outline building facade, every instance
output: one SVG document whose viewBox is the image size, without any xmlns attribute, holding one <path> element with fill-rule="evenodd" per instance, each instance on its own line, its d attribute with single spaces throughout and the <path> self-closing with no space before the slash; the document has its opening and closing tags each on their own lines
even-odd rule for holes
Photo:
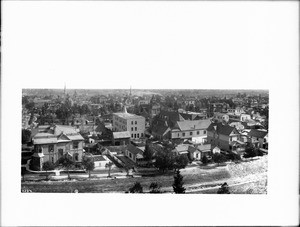
<svg viewBox="0 0 300 227">
<path fill-rule="evenodd" d="M 136 139 L 144 137 L 145 129 L 145 119 L 144 117 L 133 114 L 128 113 L 125 106 L 124 111 L 125 112 L 117 113 L 113 113 L 113 131 L 117 132 L 128 131 L 130 132 L 131 138 L 132 139 Z"/>
<path fill-rule="evenodd" d="M 209 143 L 213 146 L 218 146 L 221 150 L 233 152 L 242 151 L 245 144 L 246 143 L 242 142 L 240 138 L 241 136 L 237 129 L 234 127 L 229 126 L 228 124 L 217 123 L 213 123 L 208 127 L 207 142 Z"/>
<path fill-rule="evenodd" d="M 62 156 L 66 155 L 75 162 L 81 162 L 83 154 L 83 147 L 84 139 L 73 127 L 69 126 L 59 125 L 53 126 L 48 126 L 37 128 L 37 130 L 33 136 L 32 139 L 34 146 L 34 151 L 35 155 L 33 157 L 39 158 L 39 160 L 34 160 L 35 162 L 39 162 L 41 167 L 44 162 L 48 162 L 56 163 Z"/>
</svg>

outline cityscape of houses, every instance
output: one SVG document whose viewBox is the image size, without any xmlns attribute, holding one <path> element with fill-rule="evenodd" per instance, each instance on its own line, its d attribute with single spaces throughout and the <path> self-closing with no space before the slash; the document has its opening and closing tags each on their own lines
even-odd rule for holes
<svg viewBox="0 0 300 227">
<path fill-rule="evenodd" d="M 73 163 L 73 167 L 67 168 L 69 175 L 69 168 L 74 172 L 81 173 L 88 170 L 84 164 L 84 159 L 89 158 L 93 163 L 93 169 L 123 169 L 128 173 L 129 169 L 137 172 L 139 168 L 149 168 L 153 167 L 164 170 L 166 163 L 162 163 L 160 154 L 171 155 L 174 159 L 178 169 L 187 167 L 193 163 L 204 164 L 229 160 L 228 156 L 241 158 L 268 154 L 268 135 L 269 101 L 268 91 L 192 90 L 155 90 L 151 91 L 131 90 L 70 90 L 65 88 L 63 90 L 39 89 L 23 89 L 22 104 L 22 173 L 43 173 L 51 163 L 52 171 L 63 170 L 66 165 L 61 160 L 66 159 Z M 222 155 L 225 159 L 216 158 Z M 255 150 L 256 154 L 249 154 Z"/>
</svg>

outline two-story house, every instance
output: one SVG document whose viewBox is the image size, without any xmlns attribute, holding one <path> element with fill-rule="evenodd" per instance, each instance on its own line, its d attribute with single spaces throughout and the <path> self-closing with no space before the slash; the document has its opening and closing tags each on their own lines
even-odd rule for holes
<svg viewBox="0 0 300 227">
<path fill-rule="evenodd" d="M 62 156 L 66 155 L 76 162 L 81 162 L 83 154 L 83 145 L 84 139 L 72 126 L 58 125 L 49 126 L 40 126 L 33 131 L 32 141 L 34 146 L 34 153 L 32 162 L 33 162 L 37 165 L 38 169 L 41 169 L 44 162 L 51 161 L 49 162 L 56 163 Z"/>
<path fill-rule="evenodd" d="M 244 146 L 245 146 L 245 143 L 240 140 L 241 135 L 235 127 L 232 127 L 227 124 L 219 123 L 212 123 L 207 129 L 207 142 L 211 144 L 213 146 L 218 146 L 221 150 L 234 152 L 241 151 L 242 151 Z"/>
<path fill-rule="evenodd" d="M 189 139 L 196 142 L 201 143 L 205 142 L 207 137 L 207 129 L 211 123 L 210 119 L 205 119 L 203 120 L 193 120 L 195 121 L 190 120 L 182 121 L 178 121 L 175 126 L 171 131 L 171 139 Z"/>
<path fill-rule="evenodd" d="M 268 149 L 268 132 L 267 130 L 263 130 L 251 129 L 248 134 L 248 142 L 249 142 L 254 145 L 254 146 L 259 148 Z"/>
</svg>

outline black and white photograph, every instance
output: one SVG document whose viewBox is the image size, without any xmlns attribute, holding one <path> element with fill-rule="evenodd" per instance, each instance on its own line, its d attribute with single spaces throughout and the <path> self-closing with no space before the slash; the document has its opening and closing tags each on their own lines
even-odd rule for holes
<svg viewBox="0 0 300 227">
<path fill-rule="evenodd" d="M 299 1 L 96 1 L 38 1 L 2 1 L 1 46 L 1 207 L 0 226 L 279 226 L 298 226 L 299 220 Z"/>
<path fill-rule="evenodd" d="M 147 193 L 174 193 L 267 194 L 267 188 L 269 95 L 267 90 L 142 90 L 137 89 L 119 90 L 68 90 L 65 85 L 64 89 L 23 89 L 22 97 L 22 192 L 66 192 Z"/>
</svg>

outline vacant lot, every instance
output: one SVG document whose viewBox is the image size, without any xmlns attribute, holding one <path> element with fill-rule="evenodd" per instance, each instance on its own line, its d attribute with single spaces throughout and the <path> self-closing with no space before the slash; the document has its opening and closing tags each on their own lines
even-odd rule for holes
<svg viewBox="0 0 300 227">
<path fill-rule="evenodd" d="M 230 188 L 230 192 L 239 194 L 246 193 L 251 194 L 266 193 L 267 156 L 259 159 L 247 162 L 243 162 L 238 164 L 228 164 L 227 166 L 223 166 L 212 168 L 204 168 L 197 166 L 180 170 L 183 176 L 184 184 L 188 192 L 194 190 L 217 186 L 225 182 L 229 184 L 235 184 L 248 181 L 257 181 L 253 183 L 242 185 Z M 28 182 L 22 183 L 22 188 L 24 187 L 30 189 L 34 192 L 46 192 L 63 193 L 72 192 L 76 189 L 80 192 L 94 192 L 92 193 L 102 192 L 111 193 L 109 192 L 123 193 L 129 189 L 136 181 L 140 182 L 144 189 L 144 191 L 148 191 L 151 182 L 158 182 L 162 187 L 162 191 L 167 192 L 172 192 L 173 176 L 173 171 L 159 175 L 118 179 L 95 178 L 91 179 L 79 178 L 75 180 L 67 181 L 50 181 Z M 200 191 L 194 193 L 216 193 L 215 190 Z"/>
</svg>

